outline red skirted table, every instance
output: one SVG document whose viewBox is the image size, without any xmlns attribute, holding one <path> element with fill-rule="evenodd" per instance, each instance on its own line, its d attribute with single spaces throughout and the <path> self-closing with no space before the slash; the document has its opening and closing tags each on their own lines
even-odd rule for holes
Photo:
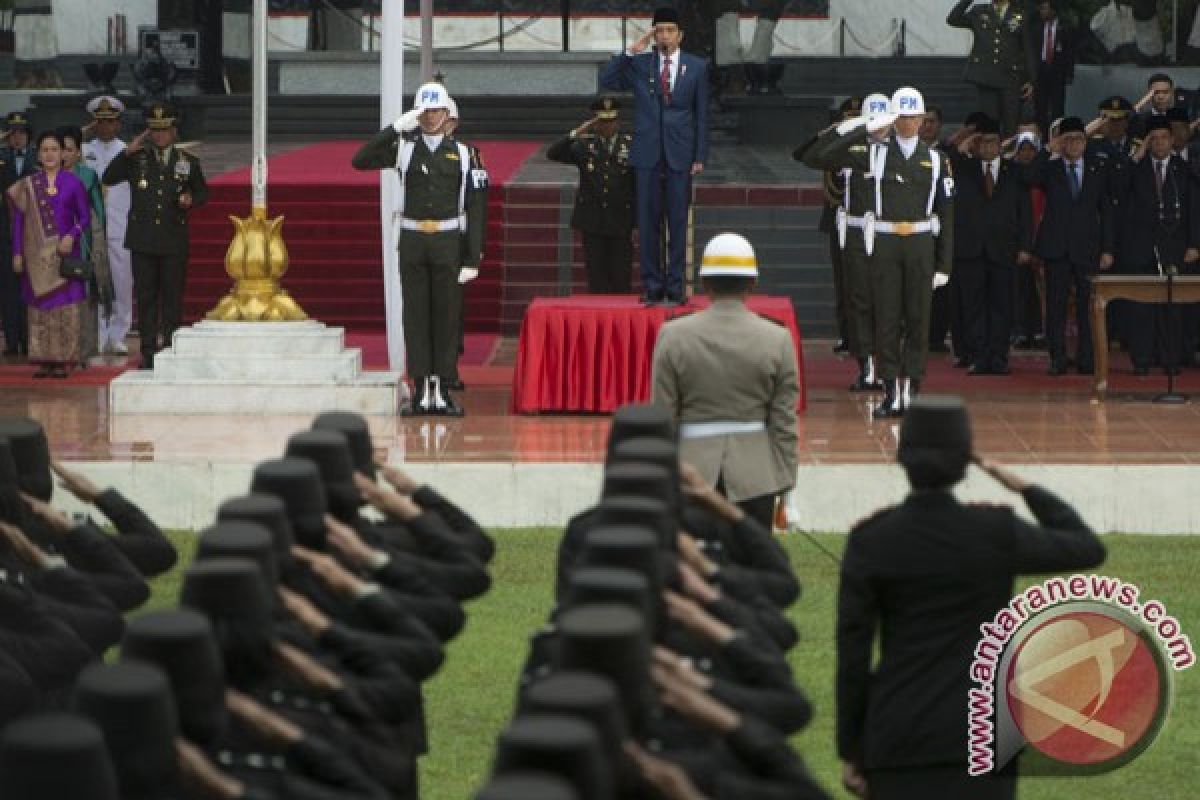
<svg viewBox="0 0 1200 800">
<path fill-rule="evenodd" d="M 513 413 L 564 412 L 609 413 L 626 404 L 650 400 L 652 356 L 658 332 L 664 321 L 708 307 L 707 297 L 693 297 L 688 306 L 668 308 L 660 306 L 644 307 L 634 295 L 585 295 L 561 298 L 535 298 L 528 308 L 521 327 L 513 382 L 512 409 Z M 752 311 L 784 324 L 791 332 L 797 356 L 800 385 L 798 410 L 805 409 L 806 397 L 800 334 L 791 302 L 787 297 L 752 296 L 747 304 Z"/>
</svg>

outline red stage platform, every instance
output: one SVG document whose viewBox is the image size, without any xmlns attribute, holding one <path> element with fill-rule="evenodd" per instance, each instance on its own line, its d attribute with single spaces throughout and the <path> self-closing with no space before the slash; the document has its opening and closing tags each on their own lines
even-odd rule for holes
<svg viewBox="0 0 1200 800">
<path fill-rule="evenodd" d="M 556 298 L 535 298 L 529 307 L 521 328 L 513 380 L 512 409 L 514 413 L 562 412 L 611 413 L 624 404 L 647 401 L 651 393 L 651 366 L 654 344 L 662 324 L 672 318 L 708 307 L 707 297 L 693 297 L 687 307 L 644 307 L 635 296 L 584 296 Z M 799 411 L 805 408 L 804 368 L 800 334 L 791 301 L 783 297 L 755 296 L 749 300 L 749 309 L 786 325 L 793 337 L 801 377 Z"/>
</svg>

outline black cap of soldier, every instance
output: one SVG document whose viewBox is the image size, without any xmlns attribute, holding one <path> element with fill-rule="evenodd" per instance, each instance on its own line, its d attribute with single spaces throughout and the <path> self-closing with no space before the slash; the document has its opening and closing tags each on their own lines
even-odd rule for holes
<svg viewBox="0 0 1200 800">
<path fill-rule="evenodd" d="M 614 120 L 618 118 L 620 107 L 620 103 L 618 98 L 612 95 L 602 95 L 591 102 L 590 109 L 598 120 Z"/>
<path fill-rule="evenodd" d="M 566 595 L 560 607 L 561 612 L 586 605 L 611 604 L 629 607 L 651 622 L 652 632 L 657 636 L 662 617 L 661 594 L 652 596 L 650 583 L 645 576 L 629 569 L 605 567 L 584 567 L 575 570 L 570 576 Z"/>
<path fill-rule="evenodd" d="M 935 475 L 944 476 L 950 484 L 960 480 L 972 455 L 972 434 L 965 404 L 960 396 L 922 395 L 915 399 L 906 412 L 901 426 L 897 460 L 911 470 L 926 470 Z"/>
<path fill-rule="evenodd" d="M 605 469 L 601 498 L 621 496 L 644 497 L 660 500 L 671 497 L 674 490 L 673 476 L 667 468 L 654 464 L 634 462 L 623 463 L 619 462 L 611 465 Z"/>
<path fill-rule="evenodd" d="M 663 500 L 647 497 L 623 496 L 604 497 L 595 507 L 592 522 L 594 526 L 613 526 L 632 525 L 644 527 L 654 532 L 660 549 L 669 550 L 676 550 L 678 529 L 677 519 Z"/>
<path fill-rule="evenodd" d="M 1110 95 L 1100 102 L 1098 109 L 1103 116 L 1111 118 L 1124 118 L 1130 115 L 1134 110 L 1132 104 L 1125 98 L 1119 95 Z"/>
<path fill-rule="evenodd" d="M 121 661 L 136 659 L 156 665 L 169 679 L 181 731 L 184 737 L 203 747 L 215 742 L 225 729 L 225 685 L 222 659 L 208 619 L 200 613 L 186 609 L 146 613 L 132 618 L 128 622 L 121 646 Z"/>
<path fill-rule="evenodd" d="M 628 736 L 617 690 L 609 678 L 593 673 L 582 671 L 559 671 L 537 681 L 526 689 L 521 699 L 521 714 L 554 714 L 576 717 L 590 724 L 597 732 L 604 755 L 615 765 L 623 764 L 622 746 Z"/>
<path fill-rule="evenodd" d="M 622 525 L 618 526 L 597 526 L 586 533 L 583 550 L 576 565 L 576 569 L 591 567 L 607 567 L 632 570 L 647 579 L 652 594 L 660 594 L 662 585 L 661 548 L 655 531 L 644 526 Z"/>
<path fill-rule="evenodd" d="M 198 561 L 186 570 L 180 597 L 180 604 L 203 613 L 212 620 L 236 620 L 253 625 L 269 627 L 274 606 L 261 572 L 255 562 L 245 558 L 221 558 Z"/>
<path fill-rule="evenodd" d="M 661 439 L 672 442 L 677 442 L 678 436 L 677 430 L 670 412 L 662 406 L 654 404 L 631 404 L 619 407 L 613 415 L 608 442 L 608 453 L 626 440 L 637 438 L 648 438 Z"/>
<path fill-rule="evenodd" d="M 554 774 L 542 772 L 514 771 L 494 777 L 474 796 L 474 800 L 579 800 L 580 796 L 567 781 Z"/>
<path fill-rule="evenodd" d="M 1000 124 L 998 120 L 987 115 L 982 115 L 975 123 L 974 132 L 978 134 L 1000 134 Z"/>
<path fill-rule="evenodd" d="M 252 492 L 261 492 L 279 497 L 284 503 L 295 539 L 301 545 L 310 549 L 324 551 L 326 542 L 324 517 L 328 510 L 326 494 L 318 467 L 310 459 L 285 458 L 263 462 L 254 471 L 251 487 Z"/>
<path fill-rule="evenodd" d="M 559 645 L 555 667 L 561 670 L 583 670 L 606 676 L 618 690 L 626 722 L 635 737 L 645 730 L 651 715 L 657 707 L 657 699 L 650 673 L 651 641 L 642 615 L 625 606 L 605 604 L 578 607 L 565 612 L 557 618 Z"/>
<path fill-rule="evenodd" d="M 32 128 L 24 112 L 14 111 L 7 114 L 5 118 L 4 127 L 6 133 L 16 130 L 23 130 L 27 132 Z"/>
<path fill-rule="evenodd" d="M 664 7 L 655 8 L 652 20 L 652 25 L 656 26 L 662 23 L 672 23 L 678 25 L 680 21 L 680 17 L 678 12 L 674 7 Z"/>
<path fill-rule="evenodd" d="M 326 489 L 327 500 L 331 511 L 340 519 L 345 519 L 356 514 L 363 501 L 354 481 L 354 461 L 347 436 L 339 431 L 314 429 L 295 434 L 289 438 L 285 456 L 291 458 L 306 458 L 316 464 Z"/>
<path fill-rule="evenodd" d="M 1060 123 L 1057 134 L 1061 136 L 1070 133 L 1086 133 L 1086 128 L 1083 122 L 1078 116 L 1065 117 Z"/>
<path fill-rule="evenodd" d="M 50 502 L 53 492 L 53 479 L 50 467 L 51 459 L 48 441 L 42 425 L 34 419 L 19 417 L 0 418 L 0 436 L 8 440 L 16 466 L 18 475 L 18 484 L 22 491 L 46 502 Z"/>
<path fill-rule="evenodd" d="M 598 734 L 590 724 L 575 717 L 539 714 L 518 717 L 499 735 L 493 771 L 497 777 L 513 771 L 532 771 L 553 773 L 567 781 L 582 800 L 613 800 L 612 767 L 604 756 Z"/>
<path fill-rule="evenodd" d="M 73 704 L 76 712 L 92 720 L 102 730 L 110 760 L 115 770 L 123 800 L 154 800 L 175 794 L 174 788 L 178 779 L 178 763 L 175 742 L 178 732 L 175 708 L 168 680 L 160 669 L 148 663 L 133 660 L 114 664 L 97 664 L 81 672 L 75 688 Z"/>
<path fill-rule="evenodd" d="M 292 528 L 284 502 L 275 494 L 252 493 L 226 500 L 219 508 L 217 514 L 218 523 L 240 521 L 261 525 L 270 532 L 277 562 L 291 560 L 291 548 L 295 542 Z"/>
<path fill-rule="evenodd" d="M 5 800 L 119 800 L 116 778 L 105 747 L 103 734 L 94 723 L 76 715 L 57 713 L 50 713 L 27 717 L 10 724 L 0 737 L 0 786 Z"/>
<path fill-rule="evenodd" d="M 376 477 L 377 469 L 374 458 L 374 449 L 367 420 L 360 414 L 344 411 L 331 411 L 322 413 L 316 417 L 311 428 L 315 430 L 332 430 L 341 432 L 346 436 L 353 458 L 355 470 L 372 478 Z"/>
<path fill-rule="evenodd" d="M 257 565 L 272 600 L 279 581 L 278 563 L 270 531 L 261 524 L 245 521 L 223 521 L 203 530 L 198 539 L 196 559 L 201 560 L 228 558 L 248 559 Z"/>
<path fill-rule="evenodd" d="M 678 444 L 674 441 L 659 437 L 644 437 L 626 439 L 613 447 L 608 456 L 606 465 L 632 462 L 657 464 L 669 470 L 674 480 L 678 481 L 679 467 Z"/>
</svg>

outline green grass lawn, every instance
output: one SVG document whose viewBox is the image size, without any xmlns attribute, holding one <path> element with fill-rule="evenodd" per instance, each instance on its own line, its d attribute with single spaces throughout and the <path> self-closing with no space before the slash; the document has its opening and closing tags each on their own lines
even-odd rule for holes
<svg viewBox="0 0 1200 800">
<path fill-rule="evenodd" d="M 494 739 L 511 714 L 517 672 L 524 659 L 528 637 L 543 622 L 550 605 L 556 534 L 549 530 L 508 530 L 495 532 L 498 548 L 493 568 L 494 585 L 490 594 L 470 604 L 468 627 L 450 647 L 445 667 L 425 688 L 432 751 L 422 761 L 422 800 L 465 800 L 480 785 L 489 768 Z M 1075 800 L 1079 798 L 1179 800 L 1196 796 L 1200 742 L 1200 667 L 1177 675 L 1174 709 L 1155 745 L 1137 761 L 1119 771 L 1093 778 L 1038 778 L 1023 780 L 1019 795 L 1025 800 Z M 837 567 L 808 540 L 791 536 L 784 542 L 805 591 L 790 614 L 801 631 L 801 641 L 790 655 L 797 679 L 816 707 L 815 721 L 795 742 L 815 774 L 835 796 L 845 797 L 838 784 L 839 768 L 833 746 L 833 636 Z M 1200 588 L 1193 582 L 1200 562 L 1200 537 L 1130 536 L 1106 536 L 1110 559 L 1098 572 L 1141 585 L 1144 598 L 1159 598 L 1200 647 Z M 156 581 L 154 603 L 171 605 L 179 581 L 177 571 Z M 820 544 L 837 554 L 845 541 L 839 535 L 819 535 Z M 188 535 L 177 535 L 183 554 L 190 557 L 191 543 Z"/>
</svg>

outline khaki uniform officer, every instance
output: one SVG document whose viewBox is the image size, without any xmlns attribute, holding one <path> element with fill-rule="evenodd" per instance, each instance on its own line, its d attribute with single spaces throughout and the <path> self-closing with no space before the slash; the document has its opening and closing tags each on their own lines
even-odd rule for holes
<svg viewBox="0 0 1200 800">
<path fill-rule="evenodd" d="M 771 530 L 776 498 L 794 485 L 797 466 L 797 405 L 799 392 L 797 362 L 792 338 L 786 327 L 748 311 L 745 303 L 759 276 L 753 247 L 742 237 L 728 232 L 712 238 L 705 250 L 699 275 L 713 303 L 709 309 L 667 322 L 659 333 L 653 356 L 653 401 L 671 412 L 681 432 L 680 459 L 695 466 L 705 479 L 767 528 Z"/>
<path fill-rule="evenodd" d="M 152 368 L 160 334 L 164 347 L 170 345 L 173 334 L 181 324 L 184 287 L 189 250 L 188 213 L 207 201 L 208 191 L 198 158 L 175 146 L 177 134 L 175 113 L 170 107 L 157 102 L 147 109 L 147 129 L 112 159 L 101 179 L 107 187 L 129 182 L 132 201 L 123 245 L 132 253 L 134 287 L 143 370 Z M 148 136 L 151 146 L 144 145 Z"/>
<path fill-rule="evenodd" d="M 877 369 L 884 384 L 884 400 L 874 411 L 875 418 L 901 417 L 907 398 L 918 391 L 925 372 L 932 291 L 948 282 L 953 252 L 953 204 L 954 182 L 947 158 L 920 140 L 917 134 L 925 113 L 923 97 L 915 89 L 904 87 L 892 95 L 892 113 L 849 121 L 839 126 L 836 138 L 824 145 L 816 157 L 831 165 L 840 165 L 871 174 L 872 207 L 863 220 L 864 247 L 871 259 Z M 894 134 L 884 147 L 867 147 L 867 131 L 884 129 L 894 122 Z"/>
<path fill-rule="evenodd" d="M 484 243 L 487 176 L 475 150 L 440 131 L 447 118 L 450 99 L 444 85 L 428 82 L 418 88 L 413 108 L 365 144 L 353 157 L 353 166 L 360 170 L 394 168 L 399 171 L 402 189 L 399 254 L 404 312 L 403 326 L 409 374 L 414 384 L 413 404 L 401 413 L 462 416 L 464 412 L 447 390 L 448 379 L 453 375 L 459 340 L 461 308 L 457 284 L 476 279 Z M 419 130 L 410 142 L 402 136 Z"/>
</svg>

